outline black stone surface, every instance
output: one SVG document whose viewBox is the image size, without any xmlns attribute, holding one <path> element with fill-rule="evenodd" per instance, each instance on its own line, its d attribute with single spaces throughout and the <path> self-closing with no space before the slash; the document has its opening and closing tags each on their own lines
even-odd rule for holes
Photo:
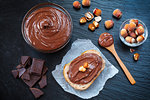
<svg viewBox="0 0 150 100">
<path fill-rule="evenodd" d="M 119 73 L 114 77 L 106 82 L 104 89 L 100 92 L 98 96 L 91 99 L 94 100 L 99 100 L 97 99 L 106 100 L 150 100 L 150 34 L 148 37 L 147 41 L 142 45 L 134 49 L 141 55 L 139 61 L 135 62 L 133 59 L 133 53 L 129 52 L 130 47 L 125 46 L 120 40 L 118 35 L 120 26 L 123 21 L 129 18 L 137 18 L 143 21 L 147 26 L 149 33 L 150 23 L 150 0 L 92 0 L 90 8 L 83 8 L 83 7 L 79 10 L 75 10 L 72 5 L 74 0 L 49 0 L 49 2 L 57 3 L 65 8 L 71 14 L 73 21 L 73 27 L 74 25 L 73 34 L 71 40 L 66 47 L 59 51 L 55 53 L 51 54 L 46 54 L 36 51 L 29 46 L 24 40 L 21 33 L 21 26 L 22 20 L 27 11 L 32 7 L 38 3 L 47 2 L 47 0 L 0 0 L 0 100 L 33 100 L 34 96 L 31 93 L 28 87 L 23 81 L 15 79 L 11 74 L 11 70 L 17 66 L 20 61 L 21 56 L 25 55 L 46 60 L 46 65 L 48 66 L 49 70 L 47 74 L 48 79 L 48 83 L 47 87 L 41 90 L 46 94 L 38 100 L 71 100 L 82 99 L 78 97 L 68 93 L 63 90 L 57 83 L 52 76 L 51 71 L 55 69 L 55 65 L 59 64 L 64 56 L 70 48 L 72 43 L 78 38 L 89 39 L 99 48 L 109 61 L 119 69 Z M 114 37 L 116 51 L 135 79 L 137 83 L 132 86 L 129 82 L 115 59 L 112 54 L 108 53 L 110 52 L 105 49 L 98 46 L 98 39 L 99 35 L 104 32 L 110 32 Z M 93 32 L 88 30 L 88 24 L 92 22 L 90 22 L 83 25 L 79 25 L 79 19 L 88 11 L 92 12 L 95 7 L 101 8 L 102 12 L 102 20 L 100 23 L 100 27 Z M 120 20 L 116 20 L 116 19 L 112 17 L 112 13 L 115 8 L 119 8 L 123 12 L 123 16 Z M 109 30 L 104 29 L 104 20 L 112 19 L 115 24 L 113 28 Z"/>
</svg>

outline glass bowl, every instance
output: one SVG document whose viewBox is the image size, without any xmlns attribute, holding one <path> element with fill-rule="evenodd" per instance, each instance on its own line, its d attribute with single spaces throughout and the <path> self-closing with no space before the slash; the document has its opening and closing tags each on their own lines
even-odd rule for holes
<svg viewBox="0 0 150 100">
<path fill-rule="evenodd" d="M 36 5 L 29 10 L 26 14 L 23 19 L 21 28 L 23 37 L 27 44 L 30 45 L 30 46 L 38 51 L 45 53 L 52 53 L 62 49 L 64 47 L 65 47 L 70 40 L 72 33 L 73 28 L 73 24 L 72 19 L 70 15 L 67 11 L 68 10 L 65 10 L 62 6 L 52 3 L 46 2 L 48 3 L 41 3 Z M 41 8 L 43 8 L 44 7 L 50 7 L 55 8 L 63 12 L 67 17 L 69 21 L 71 26 L 70 25 L 70 29 L 69 34 L 70 32 L 69 37 L 67 34 L 68 38 L 63 45 L 62 45 L 55 49 L 49 50 L 40 49 L 34 46 L 27 37 L 25 31 L 25 24 L 28 17 L 35 11 Z"/>
<path fill-rule="evenodd" d="M 119 36 L 122 42 L 126 45 L 131 47 L 135 47 L 139 46 L 145 42 L 148 36 L 148 31 L 146 25 L 140 20 L 135 18 L 131 18 L 131 19 L 128 19 L 124 21 L 120 27 L 119 32 Z M 125 25 L 125 24 L 129 24 L 129 21 L 132 19 L 134 19 L 138 20 L 138 23 L 142 24 L 144 28 L 144 32 L 143 35 L 145 39 L 141 42 L 139 43 L 131 43 L 133 44 L 126 42 L 126 41 L 124 37 L 122 37 L 120 33 L 121 29 L 123 29 Z"/>
</svg>

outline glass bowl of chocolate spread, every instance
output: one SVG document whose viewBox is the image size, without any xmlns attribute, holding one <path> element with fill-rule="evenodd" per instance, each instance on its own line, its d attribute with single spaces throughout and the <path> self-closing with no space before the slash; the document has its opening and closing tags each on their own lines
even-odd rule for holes
<svg viewBox="0 0 150 100">
<path fill-rule="evenodd" d="M 52 53 L 57 51 L 61 49 L 69 42 L 72 32 L 73 26 L 72 19 L 70 15 L 64 8 L 59 5 L 52 3 L 41 3 L 31 8 L 26 14 L 22 22 L 22 34 L 24 38 L 25 41 L 32 47 L 37 50 L 41 52 L 48 53 Z"/>
</svg>

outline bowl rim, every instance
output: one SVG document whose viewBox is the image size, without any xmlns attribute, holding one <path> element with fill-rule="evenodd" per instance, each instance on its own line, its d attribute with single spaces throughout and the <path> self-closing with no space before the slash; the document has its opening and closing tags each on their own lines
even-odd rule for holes
<svg viewBox="0 0 150 100">
<path fill-rule="evenodd" d="M 57 4 L 49 2 L 44 2 L 46 3 L 41 3 L 37 4 L 28 10 L 24 16 L 22 21 L 21 28 L 22 35 L 27 44 L 36 50 L 44 53 L 53 53 L 58 51 L 65 47 L 68 43 L 69 42 L 72 35 L 73 27 L 73 23 L 72 18 L 68 11 L 63 7 Z M 68 39 L 64 45 L 63 43 L 63 45 L 56 49 L 50 50 L 43 50 L 35 48 L 27 38 L 26 38 L 24 30 L 24 27 L 26 20 L 31 13 L 36 10 L 45 6 L 53 6 L 58 7 L 57 10 L 59 7 L 59 11 L 61 9 L 63 12 L 64 13 L 67 15 L 70 21 L 71 27 L 70 34 Z"/>
<path fill-rule="evenodd" d="M 119 36 L 121 41 L 126 45 L 132 47 L 136 47 L 141 45 L 147 40 L 148 34 L 148 30 L 145 24 L 143 24 L 145 23 L 140 20 L 136 18 L 131 18 L 129 19 L 125 19 L 127 20 L 123 21 L 119 29 Z M 138 43 L 131 43 L 133 44 L 126 42 L 124 37 L 122 37 L 120 33 L 121 29 L 123 29 L 123 28 L 125 24 L 126 23 L 130 21 L 131 19 L 135 19 L 139 21 L 139 24 L 140 22 L 143 26 L 144 27 L 144 31 L 143 35 L 144 33 L 144 38 L 145 38 L 142 42 Z"/>
</svg>

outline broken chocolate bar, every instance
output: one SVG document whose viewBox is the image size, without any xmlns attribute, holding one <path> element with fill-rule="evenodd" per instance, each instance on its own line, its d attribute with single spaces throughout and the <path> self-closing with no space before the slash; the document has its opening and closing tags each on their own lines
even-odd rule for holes
<svg viewBox="0 0 150 100">
<path fill-rule="evenodd" d="M 38 98 L 44 94 L 44 92 L 37 88 L 30 88 L 30 89 L 33 94 L 35 98 Z"/>
<path fill-rule="evenodd" d="M 33 58 L 33 59 L 30 72 L 32 74 L 39 75 L 40 76 L 42 72 L 44 64 L 45 61 L 40 59 Z"/>
<path fill-rule="evenodd" d="M 19 77 L 21 77 L 24 73 L 26 70 L 25 68 L 19 68 L 21 69 L 17 69 L 19 73 Z"/>
<path fill-rule="evenodd" d="M 26 70 L 22 76 L 21 78 L 24 80 L 28 80 L 29 82 L 30 78 L 29 70 Z"/>
<path fill-rule="evenodd" d="M 43 68 L 42 75 L 45 75 L 48 70 L 48 67 L 44 66 Z"/>
<path fill-rule="evenodd" d="M 31 59 L 30 56 L 21 56 L 21 66 L 22 64 L 24 68 L 25 66 L 26 68 L 27 64 L 29 65 L 31 63 Z"/>
<path fill-rule="evenodd" d="M 15 67 L 18 69 L 19 69 L 23 67 L 20 63 L 18 66 Z"/>
<path fill-rule="evenodd" d="M 17 70 L 12 70 L 12 74 L 16 79 L 18 77 L 18 73 L 19 74 Z"/>
<path fill-rule="evenodd" d="M 40 79 L 39 84 L 40 88 L 44 88 L 47 84 L 47 78 L 45 74 L 43 77 L 42 75 L 41 81 Z"/>
</svg>

